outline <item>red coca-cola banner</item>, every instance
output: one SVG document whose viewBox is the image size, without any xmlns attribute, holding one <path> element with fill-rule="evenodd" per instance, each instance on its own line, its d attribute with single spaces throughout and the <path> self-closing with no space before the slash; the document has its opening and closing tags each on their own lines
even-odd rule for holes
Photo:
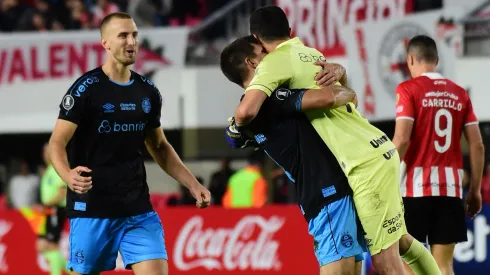
<svg viewBox="0 0 490 275">
<path fill-rule="evenodd" d="M 169 264 L 170 274 L 196 275 L 211 274 L 215 275 L 238 274 L 268 274 L 318 274 L 319 267 L 313 252 L 313 241 L 307 232 L 307 224 L 296 206 L 271 206 L 260 209 L 227 210 L 213 207 L 201 210 L 192 207 L 161 209 L 157 210 L 164 226 L 166 246 L 169 256 Z M 32 275 L 48 274 L 48 267 L 42 256 L 35 251 L 35 237 L 24 217 L 17 211 L 0 211 L 0 274 L 28 274 Z M 60 242 L 63 253 L 68 257 L 68 227 Z M 105 274 L 127 274 L 119 256 L 116 270 Z"/>
</svg>

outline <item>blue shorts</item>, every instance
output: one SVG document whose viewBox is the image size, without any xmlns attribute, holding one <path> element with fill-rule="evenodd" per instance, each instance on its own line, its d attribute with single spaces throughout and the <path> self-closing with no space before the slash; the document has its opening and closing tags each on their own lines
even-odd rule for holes
<svg viewBox="0 0 490 275">
<path fill-rule="evenodd" d="M 115 269 L 118 252 L 120 252 L 126 269 L 130 269 L 130 265 L 147 260 L 158 259 L 168 259 L 164 240 L 164 231 L 159 217 L 156 212 L 152 211 L 145 214 L 130 217 L 120 218 L 70 218 L 70 254 L 67 269 L 75 271 L 82 274 L 88 274 L 111 270 Z"/>
<path fill-rule="evenodd" d="M 315 253 L 320 266 L 326 265 L 344 258 L 355 257 L 356 261 L 362 261 L 364 258 L 363 254 L 368 251 L 364 241 L 363 231 L 358 221 L 353 201 L 351 196 L 347 196 L 324 207 L 317 216 L 309 221 L 308 226 L 309 234 L 313 236 Z"/>
</svg>

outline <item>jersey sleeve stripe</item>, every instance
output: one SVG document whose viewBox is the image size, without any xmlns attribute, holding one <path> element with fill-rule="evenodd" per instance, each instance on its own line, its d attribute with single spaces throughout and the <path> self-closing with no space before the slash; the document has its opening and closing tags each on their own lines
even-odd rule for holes
<svg viewBox="0 0 490 275">
<path fill-rule="evenodd" d="M 477 121 L 475 122 L 470 122 L 465 124 L 464 126 L 468 126 L 478 124 L 480 123 Z"/>
<path fill-rule="evenodd" d="M 307 90 L 302 90 L 304 91 L 299 92 L 299 94 L 297 98 L 297 100 L 295 104 L 296 111 L 298 111 L 298 112 L 302 110 L 302 101 L 304 94 L 306 91 Z"/>
<path fill-rule="evenodd" d="M 268 94 L 270 97 L 270 93 L 271 95 L 273 91 L 268 87 L 264 85 L 260 84 L 253 84 L 249 86 L 246 90 L 247 91 L 254 89 L 255 86 L 258 86 L 266 88 L 269 92 Z M 264 89 L 258 89 L 264 92 L 267 92 L 263 90 Z"/>
<path fill-rule="evenodd" d="M 73 84 L 69 92 L 69 93 L 71 96 L 73 92 L 77 87 L 78 89 L 79 84 L 90 77 L 100 74 L 101 73 L 98 72 L 88 75 L 85 76 L 80 78 L 75 84 Z"/>
<path fill-rule="evenodd" d="M 397 117 L 396 120 L 409 120 L 414 121 L 414 118 L 407 116 L 399 116 L 401 117 Z"/>
</svg>

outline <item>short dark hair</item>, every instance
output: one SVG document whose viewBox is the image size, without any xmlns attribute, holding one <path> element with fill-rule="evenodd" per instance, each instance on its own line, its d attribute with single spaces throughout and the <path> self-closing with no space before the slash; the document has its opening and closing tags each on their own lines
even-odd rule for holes
<svg viewBox="0 0 490 275">
<path fill-rule="evenodd" d="M 438 59 L 438 53 L 436 43 L 431 37 L 424 35 L 419 35 L 414 37 L 408 42 L 407 49 L 407 53 L 413 53 L 418 61 L 424 61 L 430 63 L 437 63 Z"/>
<path fill-rule="evenodd" d="M 249 20 L 250 26 L 250 33 L 257 36 L 261 39 L 265 41 L 273 41 L 285 38 L 289 38 L 291 33 L 290 29 L 289 22 L 285 13 L 280 7 L 274 6 L 266 6 L 258 9 L 254 11 Z"/>
<path fill-rule="evenodd" d="M 103 19 L 100 24 L 99 29 L 101 34 L 106 25 L 113 19 L 133 19 L 129 14 L 122 12 L 116 12 L 109 14 L 103 18 Z"/>
<path fill-rule="evenodd" d="M 235 83 L 243 88 L 243 83 L 248 74 L 247 67 L 245 60 L 247 58 L 252 58 L 256 57 L 253 44 L 260 45 L 260 42 L 251 35 L 234 40 L 231 44 L 224 48 L 221 54 L 220 61 L 220 66 L 223 73 L 231 82 Z"/>
</svg>

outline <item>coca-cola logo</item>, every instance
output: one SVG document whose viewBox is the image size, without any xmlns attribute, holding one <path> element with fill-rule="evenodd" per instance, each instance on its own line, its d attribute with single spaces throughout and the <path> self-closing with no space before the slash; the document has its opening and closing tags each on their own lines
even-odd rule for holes
<svg viewBox="0 0 490 275">
<path fill-rule="evenodd" d="M 200 216 L 194 216 L 188 220 L 186 224 L 182 227 L 178 235 L 173 255 L 173 261 L 178 269 L 184 271 L 201 267 L 210 270 L 216 269 L 219 270 L 277 270 L 281 269 L 282 265 L 278 255 L 279 242 L 273 239 L 275 233 L 281 229 L 285 222 L 284 218 L 276 216 L 265 218 L 259 215 L 247 215 L 240 220 L 231 228 L 204 228 L 204 219 Z"/>
</svg>

